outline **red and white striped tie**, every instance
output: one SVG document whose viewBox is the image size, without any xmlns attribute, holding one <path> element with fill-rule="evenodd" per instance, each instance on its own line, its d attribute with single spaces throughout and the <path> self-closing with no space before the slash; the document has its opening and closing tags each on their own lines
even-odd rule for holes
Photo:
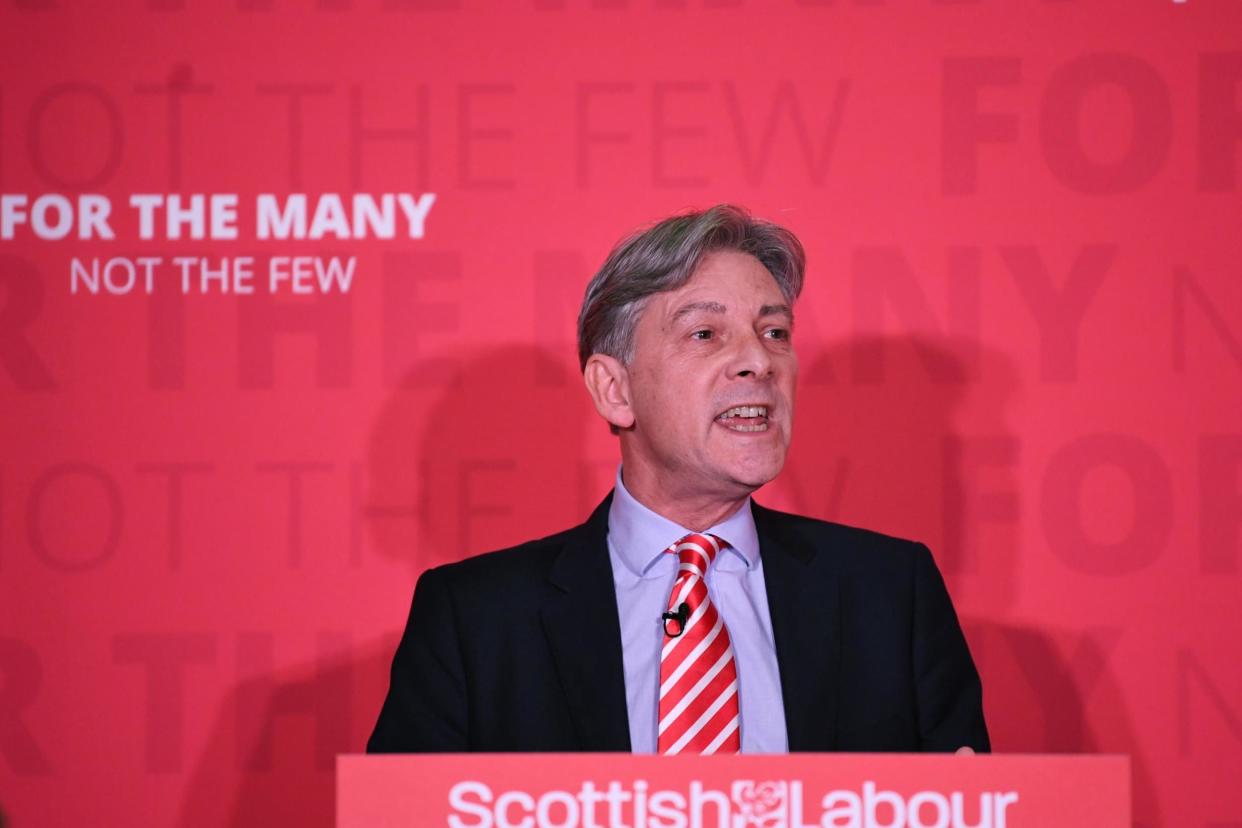
<svg viewBox="0 0 1242 828">
<path fill-rule="evenodd" d="M 668 613 L 676 615 L 684 602 L 688 614 L 683 629 L 677 620 L 666 620 L 661 659 L 659 705 L 658 752 L 665 755 L 684 754 L 740 753 L 739 708 L 736 665 L 729 635 L 718 612 L 709 599 L 704 577 L 709 566 L 727 542 L 712 535 L 695 533 L 685 536 L 666 551 L 678 553 L 680 564 L 668 605 Z"/>
</svg>

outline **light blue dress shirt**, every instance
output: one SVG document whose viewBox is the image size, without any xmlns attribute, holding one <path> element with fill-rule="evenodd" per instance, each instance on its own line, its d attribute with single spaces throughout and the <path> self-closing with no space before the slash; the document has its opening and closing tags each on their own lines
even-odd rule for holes
<svg viewBox="0 0 1242 828">
<path fill-rule="evenodd" d="M 661 615 L 666 609 L 678 567 L 678 558 L 664 550 L 691 531 L 641 505 L 625 488 L 619 468 L 609 514 L 608 545 L 619 612 L 631 746 L 634 753 L 655 753 L 657 748 L 658 692 L 663 631 Z M 715 560 L 705 576 L 710 599 L 722 617 L 732 643 L 738 676 L 741 743 L 742 753 L 784 753 L 788 748 L 780 679 L 756 528 L 749 498 L 734 514 L 706 530 L 731 544 Z"/>
</svg>

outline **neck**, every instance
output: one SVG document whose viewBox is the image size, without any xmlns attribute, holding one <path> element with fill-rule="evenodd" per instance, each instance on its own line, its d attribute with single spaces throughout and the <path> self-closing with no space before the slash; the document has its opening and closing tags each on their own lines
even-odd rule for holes
<svg viewBox="0 0 1242 828">
<path fill-rule="evenodd" d="M 663 481 L 644 475 L 641 469 L 634 469 L 623 465 L 623 481 L 626 489 L 635 500 L 660 515 L 692 531 L 702 532 L 719 523 L 733 514 L 744 505 L 750 494 L 749 489 L 731 493 L 698 493 L 678 491 Z"/>
</svg>

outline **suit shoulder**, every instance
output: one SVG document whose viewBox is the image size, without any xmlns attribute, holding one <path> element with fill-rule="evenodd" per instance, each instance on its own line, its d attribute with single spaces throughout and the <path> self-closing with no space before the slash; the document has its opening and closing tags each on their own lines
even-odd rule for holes
<svg viewBox="0 0 1242 828">
<path fill-rule="evenodd" d="M 513 546 L 474 555 L 455 562 L 440 565 L 434 569 L 441 576 L 451 580 L 513 576 L 532 571 L 546 572 L 547 568 L 564 547 L 582 527 L 574 527 L 548 536 L 524 542 Z"/>
<path fill-rule="evenodd" d="M 756 523 L 778 537 L 792 538 L 813 548 L 817 555 L 826 555 L 851 566 L 909 566 L 920 556 L 930 556 L 929 550 L 923 543 L 870 529 L 771 509 L 755 504 Z"/>
<path fill-rule="evenodd" d="M 757 523 L 766 524 L 811 539 L 829 539 L 865 547 L 898 547 L 914 548 L 924 546 L 920 542 L 891 535 L 875 530 L 772 509 L 755 503 L 754 508 Z"/>
</svg>

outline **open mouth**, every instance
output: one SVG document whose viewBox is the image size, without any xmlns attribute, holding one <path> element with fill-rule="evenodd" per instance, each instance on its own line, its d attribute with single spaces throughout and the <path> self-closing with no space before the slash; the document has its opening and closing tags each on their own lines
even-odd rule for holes
<svg viewBox="0 0 1242 828">
<path fill-rule="evenodd" d="M 768 408 L 764 405 L 744 405 L 732 407 L 717 416 L 715 421 L 724 427 L 737 432 L 762 432 L 768 430 Z"/>
</svg>

